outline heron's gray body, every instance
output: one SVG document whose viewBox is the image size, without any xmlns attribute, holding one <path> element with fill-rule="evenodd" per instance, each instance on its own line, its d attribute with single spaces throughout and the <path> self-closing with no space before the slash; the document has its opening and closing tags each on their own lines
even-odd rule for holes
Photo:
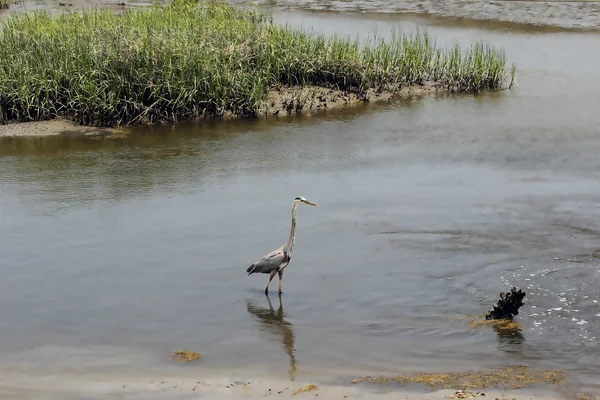
<svg viewBox="0 0 600 400">
<path fill-rule="evenodd" d="M 279 273 L 279 293 L 281 293 L 281 283 L 283 271 L 289 264 L 291 260 L 292 252 L 295 239 L 296 217 L 296 208 L 299 203 L 303 203 L 316 206 L 316 204 L 308 201 L 301 197 L 297 197 L 294 201 L 292 212 L 292 217 L 290 233 L 288 240 L 283 246 L 267 254 L 257 261 L 249 266 L 246 271 L 250 275 L 256 273 L 270 274 L 269 282 L 264 292 L 268 295 L 268 287 L 272 279 L 276 273 Z"/>
<path fill-rule="evenodd" d="M 289 263 L 291 259 L 291 253 L 287 253 L 285 250 L 285 245 L 278 249 L 273 251 L 269 253 L 259 260 L 248 267 L 247 271 L 249 275 L 256 273 L 262 273 L 269 274 L 274 271 L 278 272 L 279 270 L 283 270 Z"/>
</svg>

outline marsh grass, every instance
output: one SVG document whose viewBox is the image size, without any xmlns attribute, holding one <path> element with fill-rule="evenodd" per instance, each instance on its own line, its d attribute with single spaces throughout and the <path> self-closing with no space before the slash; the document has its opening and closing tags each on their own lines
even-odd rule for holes
<svg viewBox="0 0 600 400">
<path fill-rule="evenodd" d="M 14 4 L 20 1 L 21 0 L 0 0 L 0 10 L 8 8 L 11 4 Z"/>
<path fill-rule="evenodd" d="M 255 9 L 236 8 L 224 3 L 177 0 L 169 5 L 130 9 L 117 14 L 105 8 L 52 15 L 38 11 L 7 16 L 0 28 L 0 122 L 43 120 L 63 116 L 87 125 L 110 126 L 142 122 L 175 121 L 199 116 L 218 117 L 227 112 L 247 118 L 259 114 L 270 88 L 277 86 L 311 85 L 361 93 L 369 89 L 381 91 L 434 82 L 452 91 L 475 91 L 500 88 L 507 77 L 504 52 L 481 43 L 464 50 L 457 46 L 447 49 L 439 49 L 425 31 L 406 34 L 394 33 L 391 40 L 373 40 L 365 44 L 356 39 L 338 36 L 329 37 L 274 24 L 270 16 Z"/>
</svg>

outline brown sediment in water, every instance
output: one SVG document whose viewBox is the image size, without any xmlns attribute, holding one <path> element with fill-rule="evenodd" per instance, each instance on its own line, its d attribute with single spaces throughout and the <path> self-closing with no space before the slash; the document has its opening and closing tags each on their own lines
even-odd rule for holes
<svg viewBox="0 0 600 400">
<path fill-rule="evenodd" d="M 497 319 L 485 320 L 485 314 L 475 316 L 471 315 L 459 318 L 459 320 L 467 324 L 472 329 L 478 329 L 484 327 L 491 327 L 500 337 L 509 338 L 515 338 L 519 340 L 524 340 L 522 328 L 521 324 L 517 321 L 505 319 Z"/>
<path fill-rule="evenodd" d="M 463 321 L 473 329 L 476 329 L 481 327 L 488 326 L 493 327 L 495 330 L 505 332 L 503 333 L 508 333 L 512 331 L 519 331 L 521 328 L 521 324 L 517 321 L 505 319 L 489 320 L 481 319 L 485 318 L 485 314 L 475 316 L 471 315 L 459 318 L 459 320 Z"/>
<path fill-rule="evenodd" d="M 496 387 L 500 387 L 508 389 L 519 389 L 543 383 L 555 385 L 559 385 L 564 383 L 567 377 L 566 372 L 557 370 L 537 370 L 526 367 L 506 367 L 484 371 L 470 372 L 436 373 L 428 373 L 416 375 L 401 375 L 389 377 L 384 376 L 374 377 L 370 376 L 354 379 L 353 383 L 367 382 L 377 384 L 397 384 L 401 386 L 405 386 L 411 384 L 419 384 L 438 389 L 453 389 L 457 388 L 468 389 L 482 389 Z"/>
<path fill-rule="evenodd" d="M 313 391 L 318 390 L 318 386 L 313 384 L 311 384 L 307 386 L 302 388 L 297 389 L 293 394 L 294 396 L 299 394 Z"/>
<path fill-rule="evenodd" d="M 446 91 L 443 87 L 432 83 L 402 87 L 395 91 L 383 91 L 369 90 L 362 94 L 351 92 L 315 86 L 308 86 L 278 87 L 269 91 L 265 104 L 259 114 L 263 117 L 271 116 L 308 115 L 313 112 L 333 110 L 350 107 L 366 103 L 372 103 L 389 102 L 399 98 L 431 94 Z M 128 136 L 127 125 L 111 128 L 103 128 L 80 125 L 63 117 L 52 120 L 29 122 L 12 122 L 0 126 L 0 137 L 36 137 L 62 135 L 96 136 L 108 138 L 119 138 Z M 230 113 L 223 116 L 224 119 L 237 119 L 242 117 Z"/>
<path fill-rule="evenodd" d="M 187 349 L 182 349 L 184 350 L 176 350 L 172 356 L 171 357 L 172 360 L 182 363 L 185 363 L 193 361 L 198 359 L 201 357 L 200 354 L 192 351 L 188 351 Z"/>
</svg>

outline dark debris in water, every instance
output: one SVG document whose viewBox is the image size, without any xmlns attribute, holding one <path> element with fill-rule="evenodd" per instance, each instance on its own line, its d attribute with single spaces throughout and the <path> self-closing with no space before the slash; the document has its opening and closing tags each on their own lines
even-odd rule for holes
<svg viewBox="0 0 600 400">
<path fill-rule="evenodd" d="M 514 286 L 508 293 L 500 292 L 500 299 L 485 316 L 486 320 L 494 320 L 505 319 L 512 320 L 514 316 L 518 315 L 518 309 L 524 305 L 523 299 L 527 294 L 520 289 L 518 290 Z"/>
<path fill-rule="evenodd" d="M 494 369 L 477 372 L 435 373 L 428 373 L 416 375 L 401 375 L 390 377 L 383 376 L 375 377 L 368 376 L 363 378 L 354 379 L 352 382 L 356 384 L 364 381 L 376 384 L 397 384 L 403 386 L 411 384 L 419 384 L 438 389 L 453 389 L 459 387 L 465 389 L 481 389 L 493 387 L 501 387 L 509 389 L 518 389 L 543 383 L 556 385 L 564 383 L 567 376 L 565 371 L 551 370 L 537 370 L 526 367 L 508 367 L 504 368 Z"/>
</svg>

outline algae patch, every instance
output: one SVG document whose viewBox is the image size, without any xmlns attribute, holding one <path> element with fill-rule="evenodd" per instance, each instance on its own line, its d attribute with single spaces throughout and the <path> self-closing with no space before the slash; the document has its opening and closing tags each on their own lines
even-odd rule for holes
<svg viewBox="0 0 600 400">
<path fill-rule="evenodd" d="M 311 384 L 305 387 L 301 388 L 300 388 L 293 393 L 294 396 L 299 394 L 313 391 L 318 390 L 318 386 L 314 385 L 315 384 Z"/>
<path fill-rule="evenodd" d="M 566 378 L 566 372 L 562 371 L 544 370 L 536 370 L 525 367 L 508 367 L 504 368 L 494 369 L 479 372 L 434 373 L 389 377 L 384 376 L 357 378 L 351 382 L 358 383 L 364 381 L 377 384 L 398 384 L 402 386 L 413 384 L 420 384 L 438 389 L 452 389 L 458 387 L 465 389 L 480 389 L 492 387 L 503 387 L 509 389 L 518 389 L 542 383 L 553 384 L 560 384 L 564 382 Z"/>
<path fill-rule="evenodd" d="M 477 319 L 473 317 L 467 317 L 463 319 L 471 328 L 475 329 L 484 326 L 491 326 L 500 330 L 508 332 L 509 331 L 516 331 L 521 329 L 521 324 L 517 321 L 506 319 L 501 319 L 493 320 L 495 319 L 485 320 Z"/>
<path fill-rule="evenodd" d="M 505 319 L 492 320 L 479 319 L 486 315 L 484 314 L 476 316 L 471 315 L 459 318 L 459 320 L 467 324 L 472 329 L 478 329 L 482 327 L 492 327 L 500 337 L 519 337 L 523 336 L 521 324 L 517 321 Z"/>
<path fill-rule="evenodd" d="M 202 356 L 200 354 L 192 351 L 188 351 L 187 349 L 182 349 L 184 350 L 176 350 L 172 356 L 171 357 L 172 360 L 182 363 L 185 363 L 193 361 L 198 359 Z"/>
</svg>

